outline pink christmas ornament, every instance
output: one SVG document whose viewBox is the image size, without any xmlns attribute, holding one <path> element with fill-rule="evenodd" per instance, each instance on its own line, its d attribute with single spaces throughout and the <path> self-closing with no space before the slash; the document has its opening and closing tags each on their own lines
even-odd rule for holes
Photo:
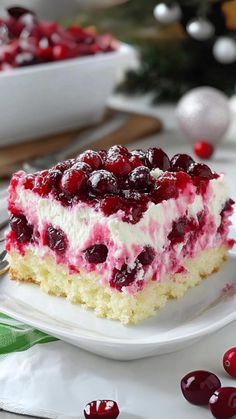
<svg viewBox="0 0 236 419">
<path fill-rule="evenodd" d="M 230 125 L 231 114 L 228 99 L 221 91 L 211 87 L 199 87 L 190 91 L 181 98 L 177 106 L 176 114 L 179 126 L 180 129 L 187 138 L 192 142 L 202 139 L 214 145 L 218 143 L 223 137 Z"/>
</svg>

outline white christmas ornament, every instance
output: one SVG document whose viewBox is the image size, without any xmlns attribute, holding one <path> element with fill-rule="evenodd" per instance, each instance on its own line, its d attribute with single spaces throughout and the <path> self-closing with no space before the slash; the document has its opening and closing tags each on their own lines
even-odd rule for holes
<svg viewBox="0 0 236 419">
<path fill-rule="evenodd" d="M 163 24 L 171 24 L 175 23 L 179 21 L 181 17 L 181 11 L 180 6 L 176 3 L 171 4 L 170 6 L 164 3 L 159 3 L 154 9 L 154 16 L 158 22 L 162 23 Z"/>
<path fill-rule="evenodd" d="M 200 87 L 192 90 L 183 96 L 178 103 L 176 113 L 179 126 L 181 130 L 188 139 L 193 142 L 197 140 L 205 140 L 213 144 L 217 144 L 223 137 L 229 127 L 231 116 L 230 106 L 227 97 L 222 92 L 214 88 L 208 87 Z"/>
<path fill-rule="evenodd" d="M 213 54 L 216 60 L 221 63 L 224 64 L 232 64 L 236 59 L 236 43 L 232 38 L 228 37 L 221 37 L 216 40 L 216 41 L 213 47 Z"/>
<path fill-rule="evenodd" d="M 187 33 L 193 38 L 199 41 L 204 41 L 209 39 L 214 35 L 215 29 L 212 23 L 206 19 L 200 18 L 196 19 L 194 19 L 189 22 L 186 27 Z"/>
</svg>

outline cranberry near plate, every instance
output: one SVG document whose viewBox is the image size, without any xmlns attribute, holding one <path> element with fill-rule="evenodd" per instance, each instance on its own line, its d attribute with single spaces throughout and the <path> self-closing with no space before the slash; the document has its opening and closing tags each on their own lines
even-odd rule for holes
<svg viewBox="0 0 236 419">
<path fill-rule="evenodd" d="M 157 309 L 162 308 L 170 298 L 182 298 L 187 290 L 218 269 L 226 258 L 232 242 L 228 238 L 229 228 L 233 205 L 224 176 L 211 171 L 210 167 L 178 155 L 170 159 L 163 150 L 155 148 L 144 151 L 129 152 L 125 147 L 113 146 L 107 151 L 94 152 L 89 150 L 78 157 L 57 165 L 49 170 L 27 176 L 22 170 L 13 176 L 9 190 L 9 209 L 11 220 L 11 228 L 6 238 L 6 247 L 9 254 L 12 278 L 18 281 L 32 282 L 39 285 L 42 290 L 50 294 L 66 297 L 70 302 L 79 303 L 88 308 L 92 308 L 97 316 L 118 320 L 123 324 L 136 323 L 154 315 Z M 136 160 L 132 168 L 133 156 L 142 156 L 139 167 Z M 122 170 L 124 159 L 126 163 L 125 175 Z"/>
</svg>

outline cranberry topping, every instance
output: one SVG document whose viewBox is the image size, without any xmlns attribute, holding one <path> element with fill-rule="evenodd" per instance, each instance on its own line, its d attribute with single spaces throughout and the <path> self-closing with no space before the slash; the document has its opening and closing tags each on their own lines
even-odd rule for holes
<svg viewBox="0 0 236 419">
<path fill-rule="evenodd" d="M 100 156 L 98 152 L 92 150 L 88 150 L 78 156 L 77 160 L 83 162 L 88 163 L 86 164 L 90 165 L 93 170 L 98 170 L 102 165 L 102 161 Z"/>
<path fill-rule="evenodd" d="M 133 169 L 140 166 L 144 166 L 144 161 L 137 155 L 132 155 L 130 158 L 130 163 Z"/>
<path fill-rule="evenodd" d="M 175 173 L 176 179 L 176 185 L 178 189 L 184 190 L 192 181 L 191 177 L 186 173 L 182 171 L 179 171 Z"/>
<path fill-rule="evenodd" d="M 109 157 L 108 157 L 104 165 L 104 169 L 109 171 L 116 175 L 117 176 L 125 176 L 132 170 L 132 166 L 130 162 L 128 157 L 125 155 L 117 154 L 113 154 Z"/>
<path fill-rule="evenodd" d="M 84 415 L 86 419 L 95 419 L 99 418 L 110 419 L 116 419 L 119 415 L 119 410 L 118 406 L 116 402 L 111 400 L 98 400 L 90 402 L 86 405 L 84 411 Z"/>
<path fill-rule="evenodd" d="M 155 250 L 150 246 L 145 246 L 143 250 L 139 255 L 137 259 L 138 259 L 138 262 L 145 266 L 150 265 L 153 261 L 155 257 Z"/>
<path fill-rule="evenodd" d="M 78 169 L 72 168 L 67 170 L 66 170 L 63 175 L 61 181 L 61 187 L 62 191 L 69 195 L 73 195 L 81 191 L 85 186 L 88 179 L 88 177 L 86 173 L 81 169 Z"/>
<path fill-rule="evenodd" d="M 182 171 L 187 171 L 189 167 L 194 161 L 189 155 L 185 154 L 177 154 L 173 156 L 171 160 L 171 167 L 173 171 L 184 170 Z"/>
<path fill-rule="evenodd" d="M 92 171 L 92 169 L 90 165 L 84 162 L 77 162 L 70 168 L 75 169 L 82 170 L 88 175 L 90 175 Z"/>
<path fill-rule="evenodd" d="M 39 173 L 35 178 L 34 184 L 33 191 L 41 196 L 45 196 L 51 191 L 53 187 L 57 187 L 58 184 L 62 174 L 59 170 L 56 170 L 52 169 L 50 170 L 45 170 Z"/>
<path fill-rule="evenodd" d="M 106 160 L 107 156 L 107 151 L 105 150 L 99 150 L 98 153 L 102 161 L 102 164 L 104 164 Z"/>
<path fill-rule="evenodd" d="M 205 141 L 197 141 L 194 145 L 194 151 L 196 155 L 197 156 L 201 159 L 208 159 L 212 156 L 214 152 L 214 148 L 213 145 Z"/>
<path fill-rule="evenodd" d="M 146 166 L 141 166 L 136 168 L 129 174 L 128 181 L 130 188 L 137 190 L 145 191 L 149 191 L 151 189 L 152 183 L 152 178 L 150 172 L 150 171 Z"/>
<path fill-rule="evenodd" d="M 32 238 L 33 233 L 33 229 L 32 225 L 29 224 L 26 218 L 23 214 L 19 214 L 17 215 L 12 215 L 10 218 L 10 224 L 11 228 L 15 234 L 16 238 L 19 243 L 25 243 L 29 242 Z"/>
<path fill-rule="evenodd" d="M 168 238 L 171 242 L 173 245 L 179 243 L 181 243 L 184 239 L 185 234 L 186 230 L 186 219 L 187 218 L 183 217 L 178 220 L 179 221 L 173 222 L 172 229 L 173 230 L 169 233 Z"/>
<path fill-rule="evenodd" d="M 214 392 L 221 387 L 221 383 L 218 377 L 214 374 L 210 372 L 206 371 L 198 370 L 200 371 L 194 371 L 189 373 L 182 378 L 181 383 L 181 388 L 183 395 L 187 401 L 193 404 L 198 405 L 208 405 L 210 399 Z"/>
<path fill-rule="evenodd" d="M 158 148 L 149 148 L 146 154 L 147 156 L 148 164 L 151 169 L 158 168 L 164 171 L 166 171 L 170 169 L 170 162 L 169 158 L 165 152 L 162 149 Z"/>
<path fill-rule="evenodd" d="M 26 14 L 30 14 L 33 15 L 34 13 L 34 12 L 28 9 L 23 7 L 15 6 L 16 7 L 11 7 L 7 9 L 8 14 L 13 17 L 17 19 Z"/>
<path fill-rule="evenodd" d="M 151 198 L 154 203 L 157 204 L 163 201 L 163 200 L 167 200 L 173 198 L 177 198 L 178 196 L 178 190 L 176 186 L 176 176 L 171 173 L 165 173 L 164 175 L 159 177 L 156 183 L 153 192 L 152 190 Z"/>
<path fill-rule="evenodd" d="M 65 253 L 65 252 L 67 248 L 67 239 L 65 233 L 59 228 L 55 228 L 52 226 L 48 226 L 46 230 L 46 238 L 45 236 L 46 241 L 46 245 L 48 245 L 50 249 L 54 250 L 56 253 L 61 254 Z"/>
<path fill-rule="evenodd" d="M 213 174 L 211 170 L 207 165 L 200 163 L 193 163 L 189 166 L 188 171 L 188 172 L 191 176 L 195 176 L 209 180 L 214 178 Z"/>
<path fill-rule="evenodd" d="M 105 262 L 107 258 L 108 250 L 107 246 L 103 244 L 96 244 L 91 246 L 84 251 L 85 259 L 90 263 L 96 264 Z"/>
<path fill-rule="evenodd" d="M 60 162 L 56 164 L 53 168 L 53 169 L 61 171 L 62 173 L 66 170 L 70 168 L 72 165 L 70 160 L 67 161 L 61 162 Z"/>
<path fill-rule="evenodd" d="M 127 148 L 123 146 L 119 145 L 115 145 L 111 147 L 110 148 L 107 152 L 107 154 L 108 158 L 109 158 L 116 155 L 120 155 L 124 156 L 129 157 L 129 153 L 130 154 Z"/>
<path fill-rule="evenodd" d="M 105 215 L 110 215 L 116 213 L 118 210 L 123 209 L 124 209 L 125 204 L 123 199 L 121 197 L 117 196 L 107 196 L 101 201 L 100 206 L 100 207 Z"/>
<path fill-rule="evenodd" d="M 209 402 L 209 406 L 212 414 L 215 418 L 220 419 L 227 419 L 233 417 L 236 413 L 236 388 L 234 387 L 223 387 L 218 389 L 217 389 L 211 397 Z"/>
<path fill-rule="evenodd" d="M 230 199 L 228 200 L 227 200 L 221 212 L 221 216 L 222 216 L 224 212 L 228 211 L 232 211 L 233 210 L 233 206 L 235 203 L 235 201 L 231 199 Z"/>
<path fill-rule="evenodd" d="M 228 374 L 234 378 L 236 378 L 236 347 L 234 347 L 230 349 L 224 354 L 223 361 L 223 365 L 225 370 Z"/>
<path fill-rule="evenodd" d="M 122 287 L 125 287 L 132 284 L 135 281 L 137 273 L 137 268 L 131 269 L 125 264 L 124 264 L 121 269 L 122 270 L 114 269 L 114 270 L 112 278 L 110 282 L 110 286 L 120 291 L 122 290 Z"/>
<path fill-rule="evenodd" d="M 96 196 L 102 196 L 106 194 L 116 194 L 118 191 L 118 185 L 116 177 L 111 173 L 105 170 L 97 170 L 99 171 L 94 171 L 90 176 L 88 182 L 88 186 L 91 193 Z"/>
</svg>

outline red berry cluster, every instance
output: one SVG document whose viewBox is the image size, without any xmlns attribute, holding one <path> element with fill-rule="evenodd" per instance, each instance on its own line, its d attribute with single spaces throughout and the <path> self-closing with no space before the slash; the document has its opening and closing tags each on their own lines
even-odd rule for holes
<svg viewBox="0 0 236 419">
<path fill-rule="evenodd" d="M 0 20 L 0 71 L 8 70 L 14 68 L 42 63 L 69 59 L 82 56 L 113 51 L 116 49 L 116 43 L 110 35 L 98 35 L 94 28 L 83 28 L 77 24 L 73 25 L 66 29 L 55 22 L 41 21 L 38 19 L 34 12 L 22 7 L 12 7 L 8 9 L 8 18 Z"/>
<path fill-rule="evenodd" d="M 145 212 L 149 202 L 159 203 L 165 200 L 178 197 L 179 192 L 190 183 L 196 184 L 198 192 L 204 192 L 208 181 L 217 175 L 213 174 L 207 165 L 194 162 L 190 156 L 183 154 L 177 154 L 171 160 L 163 150 L 158 148 L 149 148 L 146 153 L 142 150 L 134 150 L 130 152 L 125 147 L 117 145 L 112 147 L 107 151 L 99 151 L 87 150 L 76 158 L 58 164 L 51 169 L 31 175 L 25 176 L 24 185 L 26 189 L 30 189 L 44 197 L 50 193 L 64 205 L 72 205 L 80 200 L 94 206 L 108 216 L 122 210 L 124 214 L 122 220 L 132 223 L 137 223 Z M 153 177 L 151 171 L 157 168 L 164 172 L 157 180 Z"/>
<path fill-rule="evenodd" d="M 228 419 L 236 415 L 236 387 L 221 387 L 221 383 L 218 377 L 214 374 L 212 372 L 199 370 L 201 371 L 192 371 L 182 378 L 181 383 L 181 390 L 186 400 L 195 405 L 209 405 L 211 411 L 213 416 L 218 419 Z M 224 354 L 223 361 L 223 365 L 225 369 L 232 377 L 236 378 L 236 347 L 230 349 Z"/>
</svg>

